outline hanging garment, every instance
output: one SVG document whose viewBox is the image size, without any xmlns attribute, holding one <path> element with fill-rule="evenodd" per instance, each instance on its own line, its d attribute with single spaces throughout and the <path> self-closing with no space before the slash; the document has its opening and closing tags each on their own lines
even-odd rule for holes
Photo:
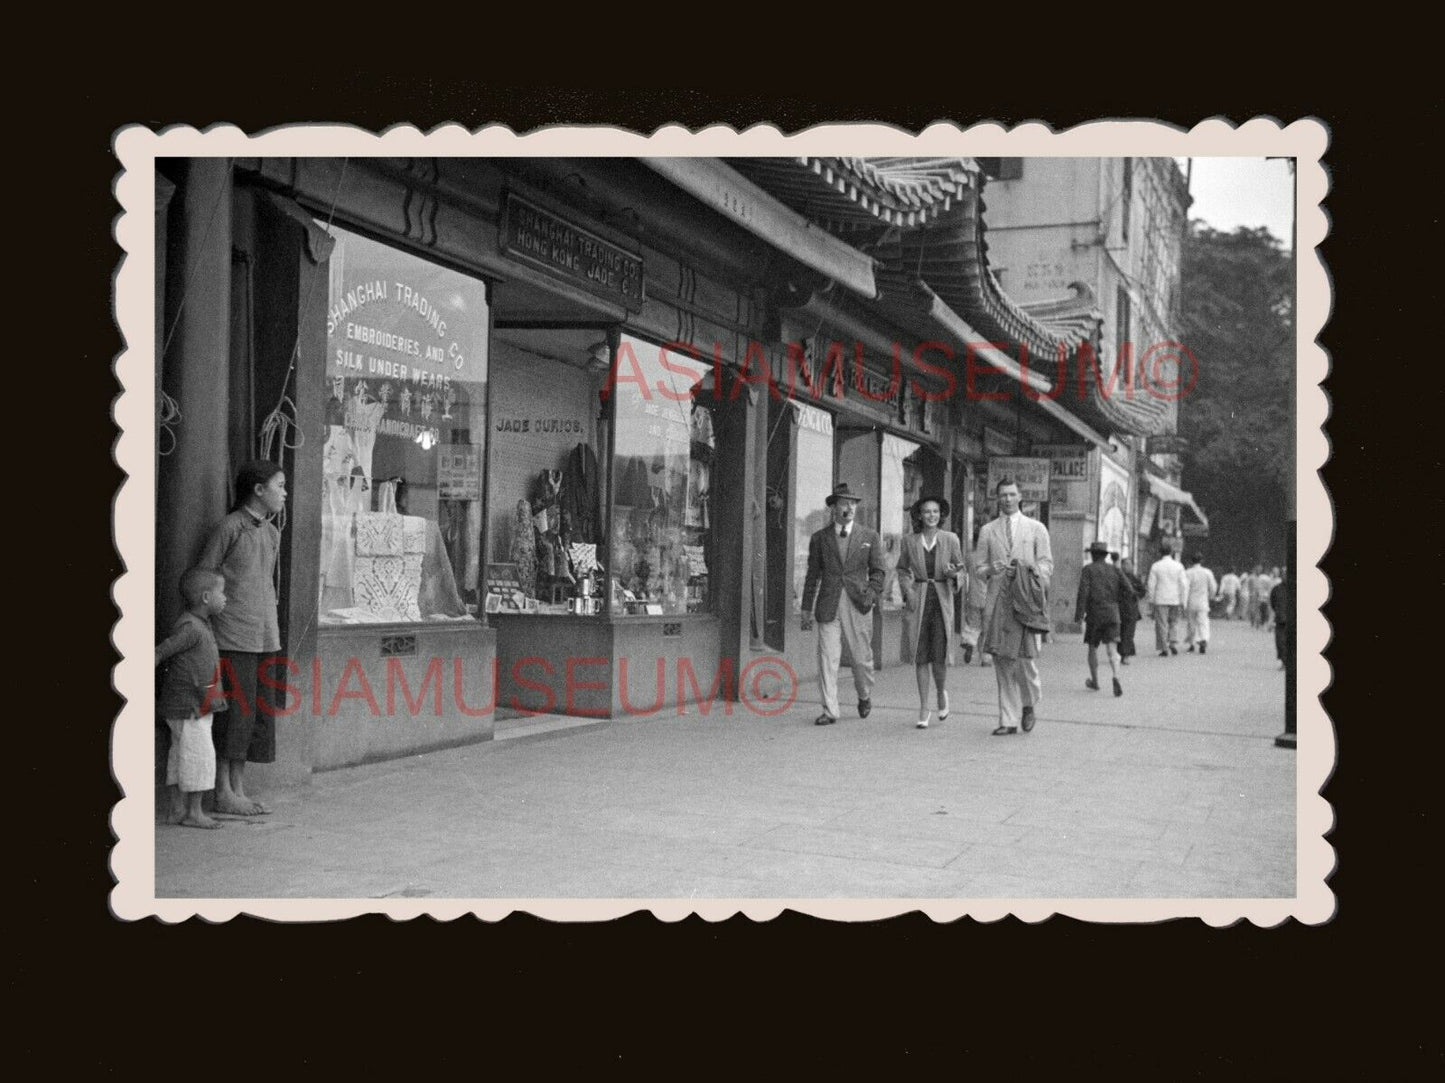
<svg viewBox="0 0 1445 1083">
<path fill-rule="evenodd" d="M 517 566 L 517 577 L 522 589 L 529 597 L 534 595 L 537 572 L 535 530 L 528 500 L 523 499 L 517 502 L 512 524 L 508 553 L 510 562 Z"/>
<path fill-rule="evenodd" d="M 580 442 L 569 455 L 563 482 L 562 495 L 563 506 L 569 515 L 573 532 L 580 541 L 594 542 L 598 539 L 600 475 L 597 457 L 592 447 Z"/>
</svg>

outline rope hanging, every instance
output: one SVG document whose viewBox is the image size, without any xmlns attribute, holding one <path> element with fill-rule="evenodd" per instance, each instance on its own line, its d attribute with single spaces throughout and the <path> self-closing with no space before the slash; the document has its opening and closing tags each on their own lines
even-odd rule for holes
<svg viewBox="0 0 1445 1083">
<path fill-rule="evenodd" d="M 158 391 L 157 408 L 157 431 L 158 454 L 163 457 L 173 453 L 178 445 L 177 429 L 183 417 L 177 402 L 162 389 Z M 157 362 L 163 376 L 165 358 L 178 327 L 200 263 L 196 261 L 191 268 L 182 291 L 170 328 L 165 337 Z M 225 190 L 217 193 L 210 212 L 198 247 L 203 251 L 210 233 Z M 232 157 L 227 160 L 227 173 L 231 169 L 236 159 Z M 169 437 L 169 448 L 164 447 L 165 437 Z"/>
<path fill-rule="evenodd" d="M 181 412 L 175 400 L 162 389 L 158 388 L 156 406 L 158 455 L 163 457 L 172 454 L 178 445 L 177 427 L 181 419 Z"/>
<path fill-rule="evenodd" d="M 302 327 L 298 326 L 286 373 L 282 381 L 280 398 L 262 422 L 258 438 L 260 458 L 283 465 L 287 449 L 294 452 L 305 443 L 305 435 L 297 422 L 298 408 L 289 391 L 298 360 Z M 346 175 L 350 158 L 344 158 L 323 229 L 329 236 L 336 208 Z M 312 275 L 300 310 L 303 315 L 309 311 L 318 275 Z M 286 509 L 276 516 L 277 529 L 285 529 Z"/>
</svg>

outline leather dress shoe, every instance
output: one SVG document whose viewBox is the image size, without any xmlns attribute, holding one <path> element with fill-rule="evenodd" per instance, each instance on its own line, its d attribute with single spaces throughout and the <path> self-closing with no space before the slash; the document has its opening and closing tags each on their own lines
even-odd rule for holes
<svg viewBox="0 0 1445 1083">
<path fill-rule="evenodd" d="M 858 710 L 860 718 L 867 718 L 871 711 L 872 706 L 871 699 L 861 699 L 858 704 Z"/>
<path fill-rule="evenodd" d="M 995 736 L 1016 734 L 1020 731 L 1015 727 L 1008 727 L 999 726 L 989 734 Z"/>
<path fill-rule="evenodd" d="M 1099 691 L 1099 686 L 1096 680 L 1092 678 L 1088 678 L 1085 682 L 1086 688 L 1096 691 Z"/>
<path fill-rule="evenodd" d="M 1169 651 L 1171 655 L 1178 655 L 1178 650 L 1176 645 L 1170 644 Z"/>
<path fill-rule="evenodd" d="M 1035 718 L 1033 706 L 1024 706 L 1022 710 L 1021 725 L 1023 732 L 1027 733 L 1033 730 L 1035 723 Z"/>
<path fill-rule="evenodd" d="M 818 726 L 831 725 L 836 723 L 837 719 L 825 712 L 816 718 L 814 724 Z"/>
<path fill-rule="evenodd" d="M 965 665 L 970 664 L 972 661 L 974 650 L 973 645 L 963 644 L 963 660 Z"/>
</svg>

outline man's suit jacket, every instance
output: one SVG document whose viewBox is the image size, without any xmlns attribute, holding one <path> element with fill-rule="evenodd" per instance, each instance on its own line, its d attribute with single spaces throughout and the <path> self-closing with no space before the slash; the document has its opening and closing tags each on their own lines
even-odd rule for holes
<svg viewBox="0 0 1445 1083">
<path fill-rule="evenodd" d="M 813 613 L 821 623 L 836 620 L 840 597 L 845 590 L 858 612 L 869 613 L 883 592 L 887 571 L 881 539 L 876 532 L 855 522 L 850 530 L 846 560 L 840 551 L 836 524 L 831 523 L 810 537 L 807 571 L 801 604 L 803 614 Z"/>
<path fill-rule="evenodd" d="M 1151 605 L 1177 605 L 1182 606 L 1186 603 L 1189 592 L 1189 584 L 1182 564 L 1171 557 L 1161 557 L 1151 568 L 1148 580 L 1148 597 Z"/>
<path fill-rule="evenodd" d="M 1011 591 L 1005 589 L 1009 584 L 1008 572 L 994 573 L 987 567 L 996 560 L 1016 560 L 1021 564 L 1031 566 L 1038 572 L 1044 592 L 1048 590 L 1054 566 L 1048 529 L 1037 520 L 1021 515 L 1014 531 L 1012 548 L 1007 543 L 1007 532 L 1002 518 L 997 518 L 982 526 L 972 560 L 974 571 L 988 579 L 983 633 L 980 642 L 986 652 L 1000 653 L 1005 657 L 1035 657 L 1037 650 L 1034 639 L 1013 615 Z"/>
</svg>

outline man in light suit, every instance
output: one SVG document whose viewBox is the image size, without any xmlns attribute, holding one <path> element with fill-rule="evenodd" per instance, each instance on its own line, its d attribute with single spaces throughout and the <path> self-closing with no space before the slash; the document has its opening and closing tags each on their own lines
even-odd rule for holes
<svg viewBox="0 0 1445 1083">
<path fill-rule="evenodd" d="M 873 687 L 872 612 L 882 594 L 887 572 L 880 535 L 855 521 L 860 497 L 845 483 L 839 483 L 825 501 L 830 509 L 831 523 L 811 536 L 806 577 L 801 602 L 803 632 L 813 628 L 816 614 L 819 681 L 824 710 L 815 721 L 816 726 L 834 724 L 841 715 L 838 699 L 838 676 L 842 644 L 846 641 L 853 663 L 852 668 L 860 718 L 871 712 L 871 692 Z"/>
<path fill-rule="evenodd" d="M 1148 579 L 1148 598 L 1153 609 L 1157 648 L 1160 658 L 1178 654 L 1178 620 L 1189 595 L 1190 587 L 1183 565 L 1175 558 L 1172 545 L 1166 542 L 1161 547 L 1161 556 L 1151 568 Z"/>
<path fill-rule="evenodd" d="M 1039 651 L 1039 634 L 1022 624 L 1013 608 L 1013 581 L 1023 567 L 1035 570 L 1046 593 L 1054 567 L 1048 530 L 1042 523 L 1021 514 L 1019 485 L 1011 478 L 1005 477 L 995 486 L 1000 515 L 981 529 L 972 562 L 975 573 L 986 578 L 988 583 L 980 645 L 982 650 L 993 655 L 999 706 L 999 725 L 991 734 L 1002 735 L 1031 731 L 1035 723 L 1034 708 L 1041 698 L 1041 684 L 1036 661 Z"/>
</svg>

